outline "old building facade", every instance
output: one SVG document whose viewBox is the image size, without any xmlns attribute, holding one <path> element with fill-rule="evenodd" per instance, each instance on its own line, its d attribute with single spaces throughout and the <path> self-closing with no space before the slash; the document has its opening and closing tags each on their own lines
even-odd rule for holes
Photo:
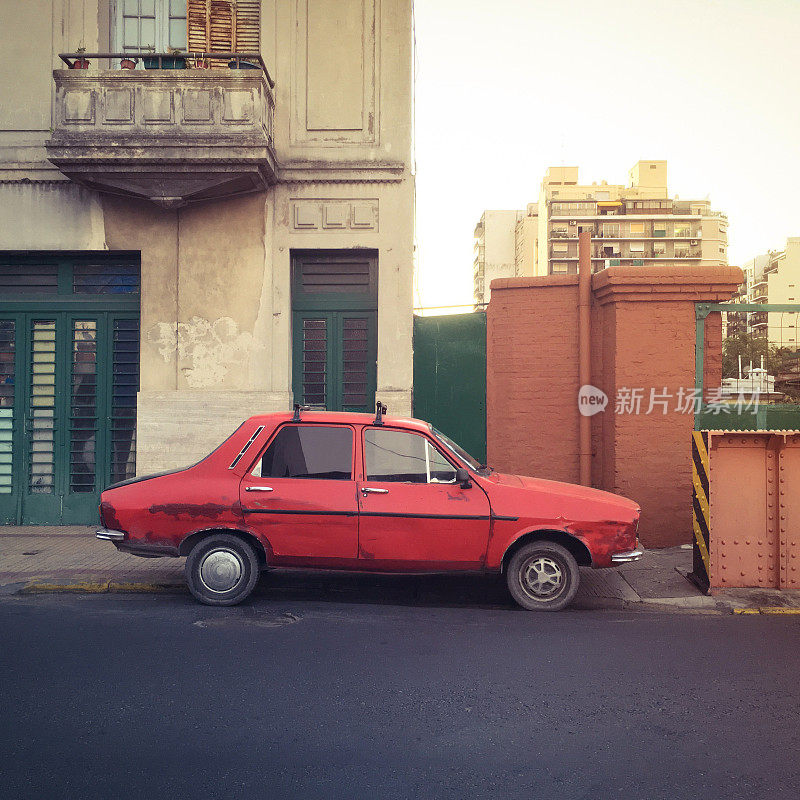
<svg viewBox="0 0 800 800">
<path fill-rule="evenodd" d="M 341 410 L 369 410 L 378 398 L 399 414 L 410 414 L 412 381 L 413 176 L 411 170 L 411 0 L 31 0 L 2 10 L 3 103 L 0 107 L 0 423 L 0 522 L 67 524 L 92 520 L 98 492 L 111 481 L 189 463 L 201 457 L 253 413 L 290 409 L 293 402 Z"/>
</svg>

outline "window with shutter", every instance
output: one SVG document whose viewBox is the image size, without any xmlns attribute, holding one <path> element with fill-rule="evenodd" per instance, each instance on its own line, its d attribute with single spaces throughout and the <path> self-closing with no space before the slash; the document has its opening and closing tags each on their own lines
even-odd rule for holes
<svg viewBox="0 0 800 800">
<path fill-rule="evenodd" d="M 256 53 L 260 52 L 260 0 L 187 0 L 189 50 L 193 52 L 211 53 L 216 52 L 241 52 Z M 223 66 L 222 62 L 214 62 L 213 66 Z"/>
<path fill-rule="evenodd" d="M 157 52 L 167 52 L 170 48 L 187 49 L 187 9 L 186 0 L 116 0 L 114 8 L 113 44 L 112 49 L 134 52 L 152 48 Z"/>
</svg>

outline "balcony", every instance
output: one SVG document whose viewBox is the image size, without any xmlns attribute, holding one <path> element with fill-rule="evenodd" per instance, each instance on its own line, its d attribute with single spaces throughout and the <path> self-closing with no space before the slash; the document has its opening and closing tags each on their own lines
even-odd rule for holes
<svg viewBox="0 0 800 800">
<path fill-rule="evenodd" d="M 275 183 L 276 163 L 273 146 L 274 85 L 258 53 L 214 53 L 213 65 L 229 59 L 234 69 L 208 68 L 209 62 L 204 54 L 112 53 L 61 54 L 68 68 L 79 58 L 112 66 L 121 59 L 136 57 L 155 69 L 65 69 L 53 71 L 56 90 L 54 131 L 47 145 L 48 157 L 69 179 L 95 190 L 132 197 L 145 198 L 167 209 L 190 203 L 262 190 Z M 157 64 L 172 64 L 178 62 L 205 67 L 158 69 Z"/>
</svg>

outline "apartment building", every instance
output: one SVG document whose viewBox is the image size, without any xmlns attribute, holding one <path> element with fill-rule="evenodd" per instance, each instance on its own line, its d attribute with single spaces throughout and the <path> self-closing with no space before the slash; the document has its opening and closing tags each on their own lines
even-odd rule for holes
<svg viewBox="0 0 800 800">
<path fill-rule="evenodd" d="M 800 237 L 787 238 L 785 250 L 771 252 L 756 257 L 744 265 L 745 280 L 734 302 L 754 304 L 800 304 Z M 798 350 L 798 314 L 789 312 L 756 312 L 749 314 L 732 312 L 727 314 L 729 335 L 738 331 L 746 331 L 754 336 L 768 340 L 772 346 Z"/>
<path fill-rule="evenodd" d="M 549 167 L 542 183 L 538 203 L 529 205 L 525 211 L 519 211 L 514 246 L 522 256 L 515 261 L 514 272 L 509 269 L 501 276 L 525 275 L 576 274 L 578 261 L 578 230 L 589 228 L 592 235 L 592 271 L 619 265 L 646 266 L 668 264 L 690 266 L 727 264 L 727 219 L 724 214 L 711 208 L 708 200 L 681 200 L 668 194 L 666 161 L 639 161 L 630 171 L 627 185 L 606 183 L 579 184 L 578 167 Z"/>
<path fill-rule="evenodd" d="M 482 307 L 489 302 L 491 281 L 496 278 L 525 274 L 518 271 L 516 264 L 518 256 L 517 239 L 517 224 L 523 213 L 513 210 L 486 210 L 474 230 L 473 299 L 477 307 Z"/>
<path fill-rule="evenodd" d="M 727 217 L 711 208 L 708 200 L 679 200 L 668 196 L 666 161 L 640 161 L 630 170 L 628 186 L 603 184 L 579 185 L 577 167 L 549 168 L 542 185 L 539 202 L 539 240 L 549 244 L 540 248 L 536 274 L 571 274 L 577 271 L 577 236 L 579 228 L 588 227 L 592 233 L 592 266 L 594 271 L 621 264 L 636 266 L 670 264 L 691 266 L 727 264 Z"/>
<path fill-rule="evenodd" d="M 27 0 L 4 9 L 0 53 L 3 69 L 0 111 L 0 469 L 0 522 L 33 524 L 94 522 L 99 492 L 112 481 L 195 462 L 254 413 L 291 409 L 293 402 L 336 410 L 369 411 L 378 397 L 396 414 L 411 414 L 413 183 L 411 168 L 412 0 L 238 0 Z"/>
</svg>

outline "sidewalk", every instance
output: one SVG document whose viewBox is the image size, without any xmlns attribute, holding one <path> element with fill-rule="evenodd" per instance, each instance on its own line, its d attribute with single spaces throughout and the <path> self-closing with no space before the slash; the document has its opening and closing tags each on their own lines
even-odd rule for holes
<svg viewBox="0 0 800 800">
<path fill-rule="evenodd" d="M 0 594 L 42 592 L 187 592 L 183 572 L 184 558 L 145 559 L 118 552 L 111 544 L 94 539 L 94 527 L 8 527 L 0 527 Z M 733 590 L 709 596 L 703 594 L 684 576 L 692 569 L 692 552 L 689 546 L 647 551 L 639 562 L 605 570 L 581 569 L 581 585 L 574 604 L 578 609 L 602 608 L 687 611 L 698 613 L 800 613 L 800 593 L 771 590 Z M 338 594 L 351 588 L 360 591 L 358 584 L 371 579 L 351 576 L 321 577 L 320 573 L 276 573 L 269 578 L 270 587 L 286 591 Z M 435 600 L 444 589 L 452 594 L 454 575 L 451 580 L 442 584 L 442 579 L 418 579 L 410 593 L 417 598 L 422 594 Z M 477 592 L 481 600 L 493 602 L 503 598 L 503 592 L 485 580 L 482 584 L 470 584 L 455 593 L 466 602 Z M 366 595 L 385 595 L 388 586 L 384 583 L 380 587 L 366 586 Z M 389 582 L 403 595 L 403 580 Z M 404 580 L 406 595 L 410 585 Z"/>
</svg>

